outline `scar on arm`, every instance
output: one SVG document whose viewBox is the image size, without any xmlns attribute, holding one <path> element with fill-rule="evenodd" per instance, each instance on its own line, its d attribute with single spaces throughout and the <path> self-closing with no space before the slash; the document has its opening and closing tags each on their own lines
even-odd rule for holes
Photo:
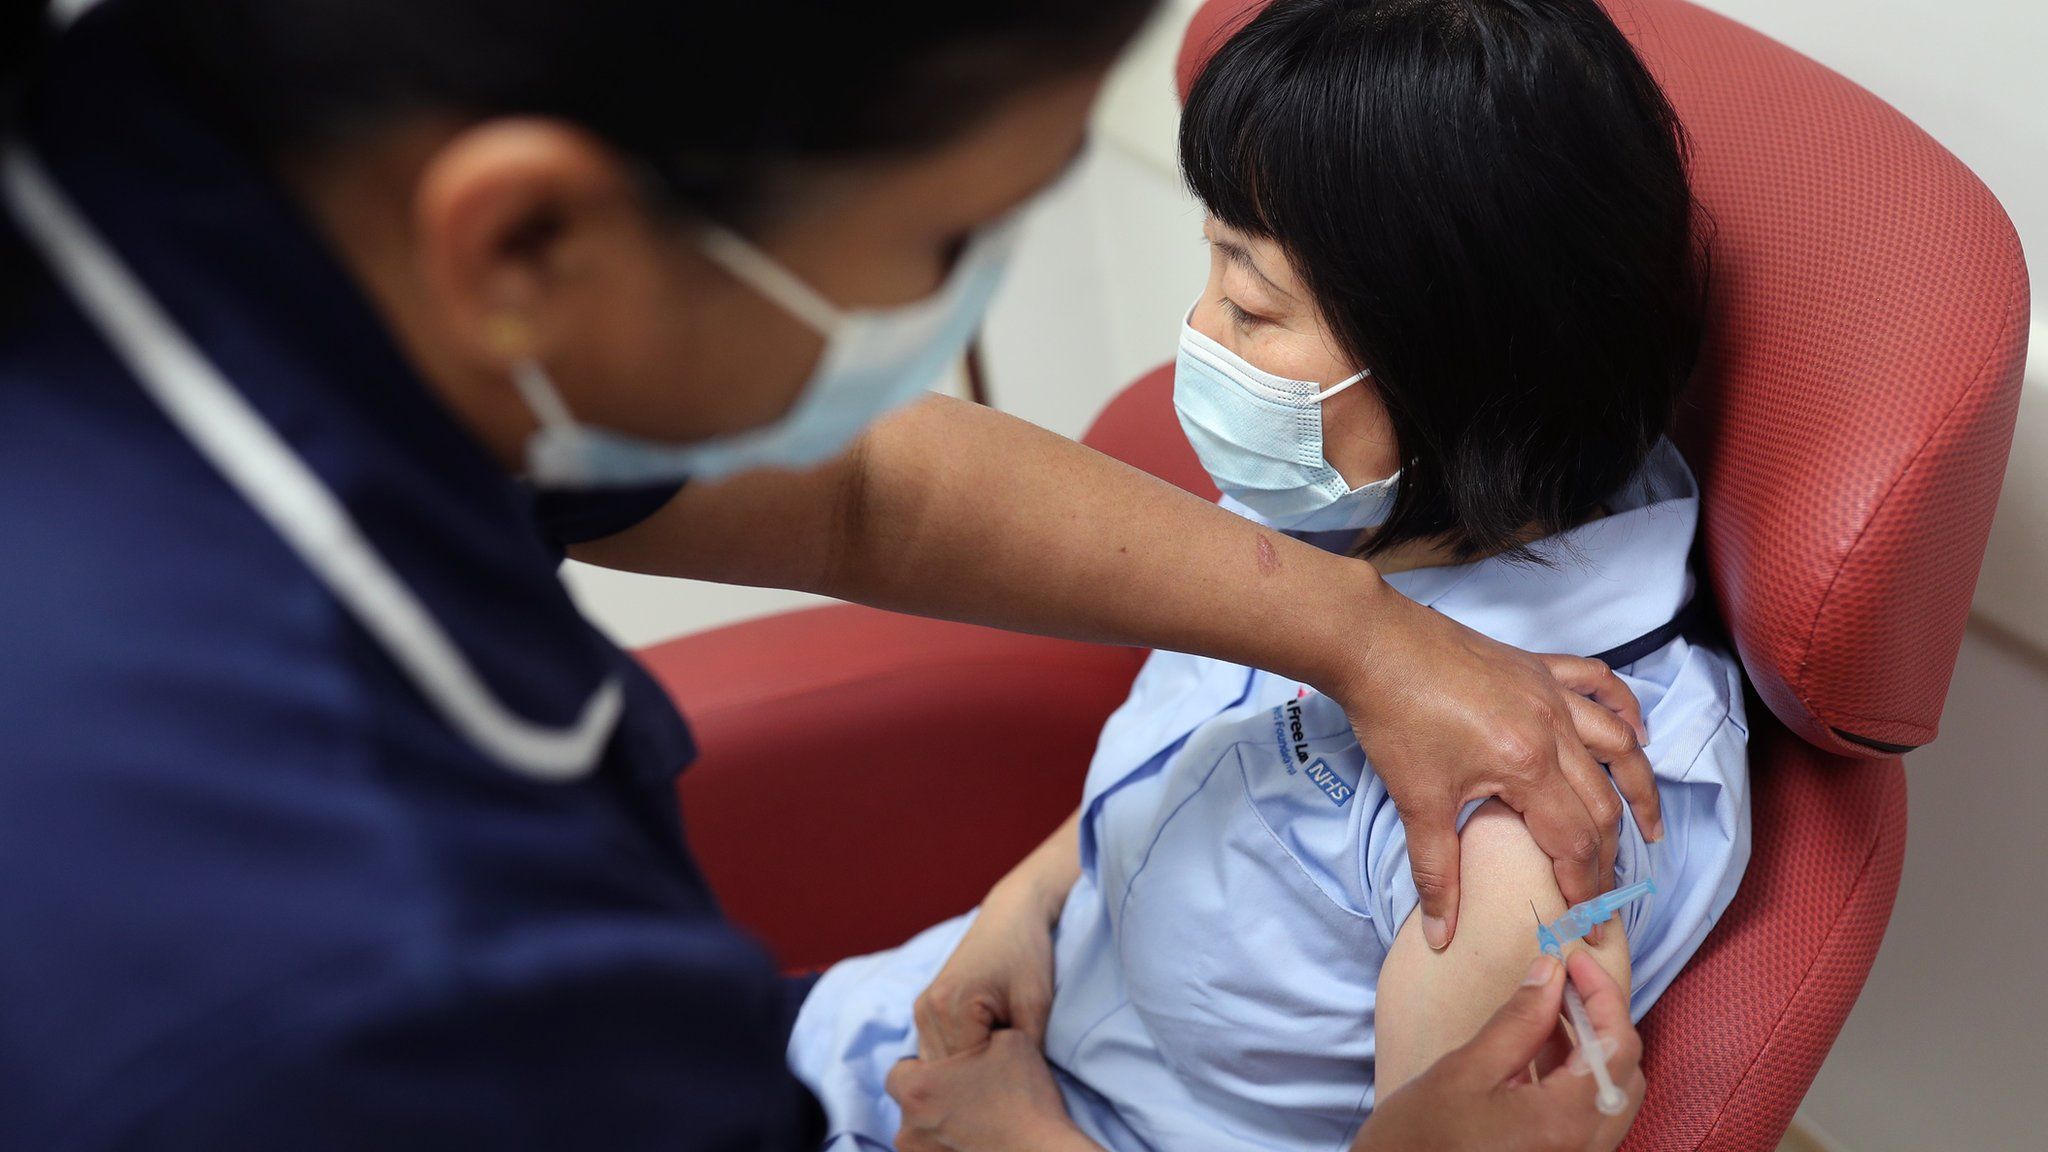
<svg viewBox="0 0 2048 1152">
<path fill-rule="evenodd" d="M 1261 575 L 1271 575 L 1279 570 L 1280 564 L 1278 557 L 1271 543 L 1262 532 L 1256 536 L 1256 552 L 1257 564 Z"/>
</svg>

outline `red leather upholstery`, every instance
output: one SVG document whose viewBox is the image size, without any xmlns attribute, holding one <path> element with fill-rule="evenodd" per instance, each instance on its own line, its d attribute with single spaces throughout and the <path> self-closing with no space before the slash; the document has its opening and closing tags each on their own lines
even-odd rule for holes
<svg viewBox="0 0 2048 1152">
<path fill-rule="evenodd" d="M 900 942 L 924 927 L 974 906 L 992 884 L 1075 809 L 1100 725 L 1123 698 L 1144 653 L 1033 637 L 837 605 L 783 614 L 684 638 L 644 651 L 641 658 L 680 704 L 699 740 L 700 758 L 684 775 L 680 794 L 691 844 L 730 916 L 766 939 L 786 968 L 803 971 Z"/>
<path fill-rule="evenodd" d="M 1696 183 L 1718 226 L 1709 348 L 1679 435 L 1706 488 L 1705 544 L 1712 587 L 1767 710 L 1753 703 L 1754 850 L 1743 888 L 1694 961 L 1643 1024 L 1650 1092 L 1626 1149 L 1774 1149 L 1861 988 L 1889 917 L 1905 846 L 1903 764 L 1860 741 L 1915 745 L 1934 735 L 2010 440 L 2025 333 L 2026 283 L 2010 224 L 1973 175 L 1900 116 L 1847 81 L 1746 29 L 1676 0 L 1629 0 L 1614 9 L 1666 83 L 1694 138 Z M 834 607 L 731 627 L 658 646 L 644 654 L 695 723 L 705 754 L 682 782 L 685 816 L 704 866 L 736 919 L 759 930 L 793 968 L 888 944 L 967 905 L 1073 806 L 1097 726 L 1122 697 L 1138 655 Z M 1170 371 L 1158 369 L 1112 401 L 1088 442 L 1182 486 L 1214 496 L 1170 413 Z M 1182 89 L 1196 62 L 1247 0 L 1212 0 L 1191 29 L 1182 59 Z"/>
</svg>

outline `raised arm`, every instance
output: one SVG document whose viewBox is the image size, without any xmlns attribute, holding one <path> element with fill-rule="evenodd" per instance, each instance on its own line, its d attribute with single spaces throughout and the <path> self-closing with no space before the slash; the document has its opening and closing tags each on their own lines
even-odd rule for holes
<svg viewBox="0 0 2048 1152">
<path fill-rule="evenodd" d="M 1468 799 L 1495 794 L 1523 813 L 1569 900 L 1586 899 L 1608 886 L 1620 811 L 1599 761 L 1608 761 L 1644 828 L 1657 828 L 1654 782 L 1637 745 L 1641 719 L 1635 699 L 1604 665 L 1574 657 L 1534 656 L 1498 644 L 1398 595 L 1365 562 L 1332 555 L 1238 517 L 1094 451 L 1009 416 L 962 402 L 933 397 L 878 425 L 844 458 L 811 473 L 746 475 L 717 486 L 688 486 L 668 506 L 626 533 L 575 548 L 578 559 L 632 571 L 807 590 L 884 608 L 1055 636 L 1193 652 L 1296 677 L 1343 704 L 1405 818 L 1429 942 L 1440 947 L 1454 932 L 1458 892 L 1457 810 Z"/>
</svg>

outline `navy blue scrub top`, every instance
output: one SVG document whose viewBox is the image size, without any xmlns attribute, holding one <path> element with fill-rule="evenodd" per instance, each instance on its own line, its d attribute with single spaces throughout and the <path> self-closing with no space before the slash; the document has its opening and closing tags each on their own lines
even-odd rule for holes
<svg viewBox="0 0 2048 1152">
<path fill-rule="evenodd" d="M 435 401 L 295 208 L 243 155 L 206 129 L 146 57 L 118 0 L 90 14 L 61 41 L 23 124 L 43 169 L 178 327 L 323 483 L 507 711 L 542 727 L 569 727 L 607 681 L 619 685 L 623 704 L 591 772 L 555 781 L 511 770 L 462 735 L 298 554 L 166 416 L 11 217 L 0 228 L 0 253 L 26 284 L 0 316 L 0 954 L 0 1149 L 745 1149 L 817 1146 L 815 1106 L 784 1070 L 785 989 L 764 951 L 723 921 L 683 842 L 672 781 L 693 750 L 686 728 L 657 685 L 577 613 L 556 575 L 563 544 L 625 528 L 661 505 L 670 491 L 538 500 L 501 471 Z"/>
</svg>

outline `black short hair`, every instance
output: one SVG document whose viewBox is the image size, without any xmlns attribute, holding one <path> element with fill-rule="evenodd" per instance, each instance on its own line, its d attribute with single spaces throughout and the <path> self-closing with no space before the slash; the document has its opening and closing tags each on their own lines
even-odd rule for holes
<svg viewBox="0 0 2048 1152">
<path fill-rule="evenodd" d="M 1156 0 L 982 0 L 936 6 L 916 0 L 743 0 L 733 4 L 682 0 L 108 0 L 84 19 L 135 19 L 151 54 L 215 128 L 251 154 L 265 157 L 342 140 L 408 114 L 543 115 L 577 123 L 647 170 L 657 206 L 744 224 L 767 212 L 776 174 L 804 164 L 904 155 L 947 142 L 1007 98 L 1043 82 L 1106 64 L 1147 18 Z M 0 0 L 0 133 L 45 61 L 51 0 Z M 0 315 L 18 305 L 30 260 L 0 231 Z"/>
<path fill-rule="evenodd" d="M 1687 180 L 1685 136 L 1669 103 L 1622 33 L 1594 0 L 1275 0 L 1223 43 L 1192 85 L 1180 128 L 1180 158 L 1186 182 L 1212 215 L 1234 228 L 1278 242 L 1314 297 L 1333 336 L 1370 377 L 1388 411 L 1403 460 L 1403 481 L 1389 520 L 1361 549 L 1367 556 L 1408 539 L 1443 538 L 1461 559 L 1500 551 L 1527 558 L 1516 539 L 1532 521 L 1548 533 L 1566 528 L 1629 480 L 1669 424 L 1698 352 L 1705 280 L 1705 230 Z"/>
<path fill-rule="evenodd" d="M 828 162 L 912 153 L 952 139 L 1003 100 L 1035 84 L 1107 64 L 1144 21 L 1156 0 L 985 0 L 937 6 L 913 0 L 742 0 L 738 3 L 696 3 L 689 0 L 127 0 L 144 21 L 151 50 L 219 128 L 251 150 L 268 153 L 345 137 L 397 115 L 424 111 L 462 116 L 541 115 L 575 122 L 654 172 L 685 205 L 727 220 L 745 219 L 758 205 L 766 175 L 787 162 Z"/>
</svg>

